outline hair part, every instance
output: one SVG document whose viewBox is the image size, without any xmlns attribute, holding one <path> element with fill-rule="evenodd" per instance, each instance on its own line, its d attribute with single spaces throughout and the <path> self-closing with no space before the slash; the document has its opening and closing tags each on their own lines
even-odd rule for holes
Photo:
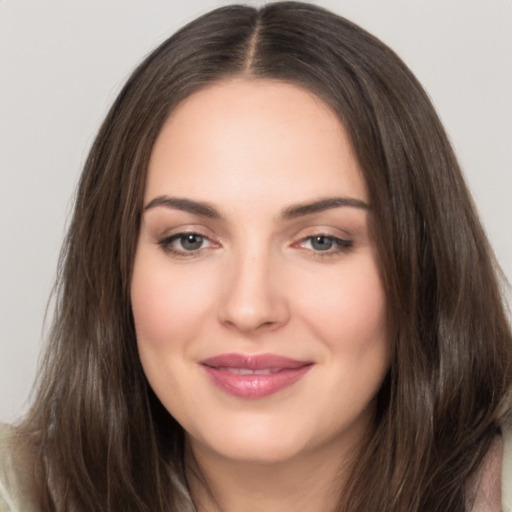
<svg viewBox="0 0 512 512">
<path fill-rule="evenodd" d="M 370 510 L 414 512 L 465 511 L 468 500 L 466 483 L 477 468 L 510 409 L 512 373 L 511 337 L 497 284 L 496 265 L 445 132 L 424 90 L 401 60 L 385 44 L 352 23 L 321 8 L 298 2 L 280 2 L 257 9 L 240 6 L 223 7 L 200 17 L 173 35 L 142 62 L 127 82 L 109 112 L 92 147 L 78 187 L 73 218 L 62 251 L 53 326 L 34 404 L 19 432 L 33 447 L 43 510 L 120 510 L 159 511 L 180 510 L 184 484 L 184 431 L 161 405 L 146 381 L 138 356 L 130 300 L 130 280 L 142 211 L 146 172 L 153 145 L 165 121 L 181 101 L 205 86 L 236 77 L 293 83 L 316 94 L 332 108 L 348 131 L 370 195 L 372 228 L 388 302 L 392 364 L 378 397 L 374 424 L 338 505 L 338 511 L 364 512 Z"/>
</svg>

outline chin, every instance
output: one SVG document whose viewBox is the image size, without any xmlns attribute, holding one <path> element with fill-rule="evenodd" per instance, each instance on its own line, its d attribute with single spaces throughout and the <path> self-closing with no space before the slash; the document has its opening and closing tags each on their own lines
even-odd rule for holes
<svg viewBox="0 0 512 512">
<path fill-rule="evenodd" d="M 259 435 L 242 435 L 223 436 L 219 439 L 209 439 L 207 446 L 208 449 L 216 454 L 216 456 L 230 461 L 246 464 L 273 464 L 282 463 L 293 459 L 302 453 L 306 446 L 298 440 L 288 438 L 285 440 L 279 435 L 273 433 L 265 436 Z M 197 441 L 190 440 L 193 450 Z M 204 445 L 204 441 L 199 443 Z"/>
<path fill-rule="evenodd" d="M 283 461 L 294 457 L 301 452 L 308 443 L 310 437 L 304 429 L 298 428 L 298 421 L 291 418 L 260 411 L 255 411 L 236 414 L 225 413 L 214 418 L 209 416 L 205 411 L 204 421 L 199 424 L 195 421 L 190 424 L 186 421 L 182 424 L 187 434 L 187 439 L 193 451 L 197 453 L 205 451 L 222 458 L 242 462 L 269 463 Z M 201 428 L 207 424 L 208 428 Z"/>
</svg>

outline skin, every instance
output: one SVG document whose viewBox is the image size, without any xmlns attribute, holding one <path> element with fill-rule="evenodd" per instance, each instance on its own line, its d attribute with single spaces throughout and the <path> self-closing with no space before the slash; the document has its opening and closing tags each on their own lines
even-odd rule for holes
<svg viewBox="0 0 512 512">
<path fill-rule="evenodd" d="M 182 102 L 167 120 L 152 151 L 145 193 L 145 208 L 135 258 L 131 293 L 140 357 L 147 377 L 158 398 L 186 430 L 190 487 L 198 510 L 246 511 L 329 511 L 372 418 L 374 398 L 389 367 L 385 297 L 368 224 L 371 210 L 365 184 L 346 132 L 339 120 L 320 99 L 297 86 L 274 81 L 237 78 L 202 89 Z M 255 399 L 232 396 L 213 384 L 200 362 L 206 358 L 226 353 L 279 355 L 314 364 L 299 381 L 272 395 Z M 333 197 L 354 200 L 352 205 L 338 205 L 312 212 L 297 211 L 290 216 L 290 207 Z M 183 204 L 164 202 L 162 196 L 207 203 L 216 213 L 212 218 L 197 211 L 183 211 Z M 199 233 L 188 246 L 181 233 Z"/>
</svg>

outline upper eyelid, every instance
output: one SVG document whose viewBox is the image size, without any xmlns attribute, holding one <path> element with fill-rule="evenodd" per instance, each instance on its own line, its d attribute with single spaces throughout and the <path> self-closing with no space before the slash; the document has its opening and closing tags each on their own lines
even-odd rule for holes
<svg viewBox="0 0 512 512">
<path fill-rule="evenodd" d="M 157 238 L 157 243 L 161 245 L 165 243 L 170 243 L 180 239 L 182 237 L 189 235 L 196 235 L 206 240 L 211 244 L 216 244 L 217 246 L 219 242 L 215 240 L 210 236 L 198 230 L 192 230 L 188 231 L 179 231 L 175 233 L 171 233 Z"/>
<path fill-rule="evenodd" d="M 317 233 L 319 234 L 314 234 L 301 237 L 295 242 L 292 245 L 310 240 L 317 237 L 322 237 L 336 241 L 353 244 L 353 240 L 350 238 L 346 237 L 342 237 L 330 234 L 322 233 Z"/>
<path fill-rule="evenodd" d="M 350 239 L 354 236 L 348 231 L 339 227 L 333 226 L 323 225 L 313 225 L 315 226 L 310 226 L 296 230 L 292 237 L 295 239 L 307 238 L 317 236 L 323 236 L 342 239 Z"/>
<path fill-rule="evenodd" d="M 180 226 L 166 229 L 159 232 L 155 234 L 155 239 L 162 240 L 168 238 L 174 237 L 178 237 L 181 235 L 185 235 L 196 234 L 208 239 L 211 240 L 218 238 L 212 235 L 210 230 L 204 228 L 191 225 L 187 227 L 185 226 Z"/>
<path fill-rule="evenodd" d="M 163 240 L 175 240 L 184 237 L 192 235 L 197 235 L 197 236 L 207 240 L 211 241 L 210 237 L 200 232 L 196 231 L 187 231 L 185 232 L 180 232 L 168 235 L 163 237 Z"/>
<path fill-rule="evenodd" d="M 318 236 L 322 236 L 335 239 L 348 240 L 352 238 L 352 235 L 346 231 L 336 228 L 306 228 L 300 230 L 289 237 L 293 242 Z M 171 228 L 164 230 L 160 234 L 155 234 L 155 238 L 160 239 L 158 240 L 174 237 L 178 237 L 182 235 L 196 234 L 213 241 L 214 240 L 220 242 L 224 237 L 212 234 L 210 229 L 206 229 L 202 227 L 191 226 L 189 227 L 180 226 L 175 228 Z M 331 229 L 335 229 L 339 233 L 333 233 Z"/>
<path fill-rule="evenodd" d="M 218 229 L 213 229 L 201 223 L 181 223 L 178 225 L 159 226 L 156 223 L 153 228 L 148 228 L 153 232 L 152 237 L 157 241 L 176 236 L 190 234 L 196 234 L 215 242 L 220 243 L 228 242 L 233 234 L 225 233 L 218 233 Z M 344 240 L 348 240 L 353 239 L 354 235 L 347 230 L 335 225 L 314 225 L 287 227 L 283 233 L 275 235 L 284 241 L 287 237 L 291 245 L 303 239 L 318 236 L 322 236 Z"/>
</svg>

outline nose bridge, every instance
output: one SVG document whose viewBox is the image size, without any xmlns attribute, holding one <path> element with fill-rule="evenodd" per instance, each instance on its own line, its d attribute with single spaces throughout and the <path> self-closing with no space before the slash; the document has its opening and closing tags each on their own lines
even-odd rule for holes
<svg viewBox="0 0 512 512">
<path fill-rule="evenodd" d="M 275 327 L 284 323 L 288 316 L 288 306 L 285 291 L 276 283 L 277 265 L 276 257 L 267 245 L 254 239 L 233 252 L 232 258 L 225 282 L 226 286 L 223 303 L 219 305 L 221 321 L 242 331 L 250 331 L 264 327 Z"/>
</svg>

